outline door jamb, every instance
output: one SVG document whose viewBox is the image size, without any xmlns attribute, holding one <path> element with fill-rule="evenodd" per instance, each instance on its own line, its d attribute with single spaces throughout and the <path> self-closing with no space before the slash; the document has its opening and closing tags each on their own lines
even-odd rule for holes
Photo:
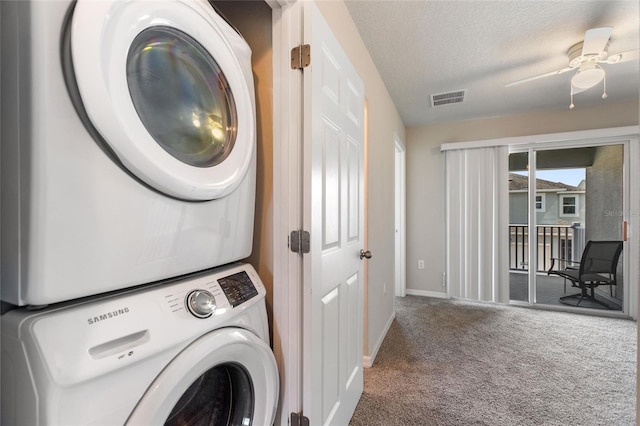
<svg viewBox="0 0 640 426">
<path fill-rule="evenodd" d="M 395 271 L 395 296 L 404 297 L 406 294 L 406 149 L 404 144 L 398 135 L 394 133 L 395 157 L 396 155 L 395 167 L 397 168 L 395 174 L 395 215 L 396 237 L 395 258 L 395 267 L 400 269 Z"/>
<path fill-rule="evenodd" d="M 302 227 L 302 79 L 302 71 L 291 70 L 290 49 L 303 43 L 301 2 L 294 0 L 265 0 L 272 7 L 273 85 L 273 111 L 274 116 L 273 131 L 273 230 L 273 348 L 280 375 L 280 393 L 275 425 L 288 426 L 290 413 L 300 413 L 302 409 L 302 280 L 302 256 L 289 250 L 289 233 Z"/>
</svg>

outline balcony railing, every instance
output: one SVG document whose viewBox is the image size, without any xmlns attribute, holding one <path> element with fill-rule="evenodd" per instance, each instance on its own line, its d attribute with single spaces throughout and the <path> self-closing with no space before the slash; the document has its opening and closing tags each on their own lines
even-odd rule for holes
<svg viewBox="0 0 640 426">
<path fill-rule="evenodd" d="M 564 225 L 536 225 L 537 267 L 537 272 L 547 271 L 551 265 L 551 258 L 556 258 L 566 260 L 579 261 L 584 247 L 584 228 L 577 224 L 572 226 Z M 509 224 L 510 247 L 509 254 L 509 268 L 513 271 L 529 271 L 529 244 L 528 225 Z"/>
</svg>

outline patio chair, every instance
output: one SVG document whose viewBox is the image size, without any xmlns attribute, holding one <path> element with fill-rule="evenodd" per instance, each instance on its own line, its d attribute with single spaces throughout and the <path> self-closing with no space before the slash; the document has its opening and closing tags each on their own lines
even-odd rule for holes
<svg viewBox="0 0 640 426">
<path fill-rule="evenodd" d="M 571 281 L 572 287 L 580 288 L 580 293 L 560 297 L 560 302 L 564 303 L 568 299 L 578 299 L 577 306 L 585 299 L 593 301 L 609 308 L 607 304 L 595 298 L 595 288 L 601 286 L 609 286 L 611 295 L 613 296 L 613 286 L 617 285 L 617 266 L 623 247 L 623 241 L 588 241 L 582 255 L 580 263 L 563 259 L 552 258 L 551 266 L 546 275 L 556 275 L 565 279 L 565 293 L 566 291 L 566 280 Z M 554 270 L 555 260 L 566 262 L 567 266 L 561 270 Z"/>
</svg>

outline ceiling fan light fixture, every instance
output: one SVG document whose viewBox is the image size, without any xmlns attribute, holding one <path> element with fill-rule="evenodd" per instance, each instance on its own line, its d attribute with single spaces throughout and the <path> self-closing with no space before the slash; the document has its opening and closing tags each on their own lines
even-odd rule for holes
<svg viewBox="0 0 640 426">
<path fill-rule="evenodd" d="M 584 90 L 593 87 L 599 83 L 604 79 L 605 75 L 605 71 L 599 66 L 596 65 L 592 67 L 584 68 L 579 69 L 577 73 L 572 77 L 571 81 L 571 85 L 576 88 Z"/>
</svg>

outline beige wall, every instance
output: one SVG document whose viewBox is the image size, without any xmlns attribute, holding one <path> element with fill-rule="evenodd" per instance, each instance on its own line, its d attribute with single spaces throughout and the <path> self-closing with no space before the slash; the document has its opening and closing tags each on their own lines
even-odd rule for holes
<svg viewBox="0 0 640 426">
<path fill-rule="evenodd" d="M 271 322 L 273 309 L 273 227 L 272 223 L 273 209 L 273 99 L 272 31 L 272 9 L 263 1 L 214 1 L 215 7 L 238 29 L 252 49 L 252 65 L 253 69 L 256 101 L 257 140 L 256 208 L 255 213 L 253 247 L 252 254 L 247 260 L 257 271 L 267 290 L 267 310 Z"/>
<path fill-rule="evenodd" d="M 366 100 L 368 105 L 368 190 L 367 197 L 368 221 L 368 248 L 374 256 L 368 262 L 368 285 L 365 303 L 365 355 L 371 355 L 384 336 L 385 328 L 394 313 L 394 143 L 394 131 L 404 142 L 405 138 L 405 129 L 393 102 L 357 30 L 343 1 L 321 0 L 316 2 L 320 10 L 364 83 Z"/>
<path fill-rule="evenodd" d="M 445 212 L 444 155 L 440 151 L 440 145 L 444 143 L 512 137 L 623 126 L 637 125 L 639 114 L 637 101 L 610 105 L 605 102 L 601 106 L 524 114 L 456 122 L 445 123 L 407 129 L 407 290 L 422 294 L 447 293 L 442 284 L 445 267 Z M 421 270 L 417 268 L 418 260 L 425 260 L 425 269 Z"/>
</svg>

